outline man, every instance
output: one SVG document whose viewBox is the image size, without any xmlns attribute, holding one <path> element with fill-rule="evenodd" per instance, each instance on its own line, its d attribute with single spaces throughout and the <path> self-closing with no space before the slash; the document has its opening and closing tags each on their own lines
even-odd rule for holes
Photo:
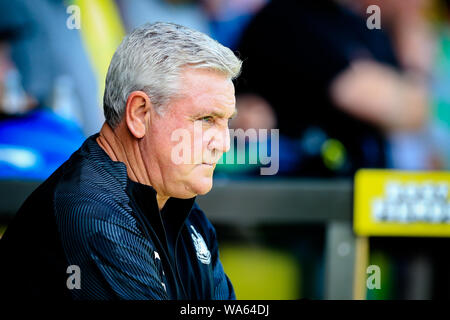
<svg viewBox="0 0 450 320">
<path fill-rule="evenodd" d="M 2 272 L 2 294 L 51 298 L 98 299 L 235 299 L 234 290 L 222 267 L 219 257 L 215 230 L 195 202 L 195 195 L 207 193 L 211 188 L 214 168 L 221 155 L 229 149 L 228 119 L 235 113 L 234 87 L 232 81 L 240 72 L 241 62 L 230 50 L 203 34 L 178 25 L 167 23 L 156 23 L 138 28 L 124 39 L 114 55 L 107 74 L 104 98 L 105 123 L 99 133 L 88 138 L 78 151 L 65 163 L 28 198 L 7 230 L 1 242 Z M 185 155 L 192 154 L 179 164 L 174 150 L 182 150 Z M 191 139 L 173 139 L 175 132 Z"/>
</svg>

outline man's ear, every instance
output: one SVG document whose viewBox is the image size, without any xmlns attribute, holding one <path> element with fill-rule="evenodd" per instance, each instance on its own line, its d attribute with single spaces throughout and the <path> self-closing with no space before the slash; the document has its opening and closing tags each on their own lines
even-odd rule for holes
<svg viewBox="0 0 450 320">
<path fill-rule="evenodd" d="M 151 102 L 147 94 L 142 91 L 134 91 L 129 94 L 126 105 L 125 117 L 127 126 L 132 135 L 139 139 L 143 137 L 146 133 L 147 129 L 148 117 L 150 117 Z"/>
</svg>

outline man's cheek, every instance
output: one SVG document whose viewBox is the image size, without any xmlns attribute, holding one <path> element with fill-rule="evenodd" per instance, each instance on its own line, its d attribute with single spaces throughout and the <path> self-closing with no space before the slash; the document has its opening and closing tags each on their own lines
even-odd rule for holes
<svg viewBox="0 0 450 320">
<path fill-rule="evenodd" d="M 193 156 L 193 164 L 201 164 L 203 161 L 202 151 L 203 149 L 203 133 L 204 135 L 203 125 L 201 121 L 196 121 L 194 124 L 194 128 L 193 132 L 191 148 Z"/>
<path fill-rule="evenodd" d="M 187 164 L 193 164 L 193 153 L 192 136 L 189 130 L 183 128 L 179 128 L 174 130 L 171 134 L 170 141 L 165 145 L 170 147 L 169 155 L 170 155 L 170 162 L 176 165 Z"/>
</svg>

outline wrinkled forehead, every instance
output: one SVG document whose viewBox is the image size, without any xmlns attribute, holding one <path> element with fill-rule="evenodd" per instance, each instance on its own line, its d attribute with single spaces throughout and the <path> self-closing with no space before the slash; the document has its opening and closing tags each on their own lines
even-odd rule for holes
<svg viewBox="0 0 450 320">
<path fill-rule="evenodd" d="M 203 113 L 213 113 L 217 116 L 226 118 L 227 117 L 231 117 L 235 112 L 235 92 L 233 82 L 228 78 L 215 72 L 202 71 L 198 72 L 192 72 L 182 79 L 181 95 L 188 105 L 187 111 L 192 114 Z"/>
<path fill-rule="evenodd" d="M 223 92 L 212 92 L 210 93 L 206 92 L 197 96 L 194 96 L 192 100 L 193 104 L 192 112 L 205 112 L 212 113 L 216 116 L 225 118 L 226 117 L 231 117 L 234 113 L 236 109 L 235 106 L 235 101 L 234 90 L 229 90 L 229 89 Z"/>
</svg>

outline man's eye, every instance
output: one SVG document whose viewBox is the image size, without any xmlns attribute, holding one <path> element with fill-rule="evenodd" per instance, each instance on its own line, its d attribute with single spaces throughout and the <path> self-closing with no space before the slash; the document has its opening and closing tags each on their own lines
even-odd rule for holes
<svg viewBox="0 0 450 320">
<path fill-rule="evenodd" d="M 203 121 L 209 123 L 213 122 L 213 120 L 214 120 L 212 116 L 207 116 L 200 119 Z"/>
</svg>

